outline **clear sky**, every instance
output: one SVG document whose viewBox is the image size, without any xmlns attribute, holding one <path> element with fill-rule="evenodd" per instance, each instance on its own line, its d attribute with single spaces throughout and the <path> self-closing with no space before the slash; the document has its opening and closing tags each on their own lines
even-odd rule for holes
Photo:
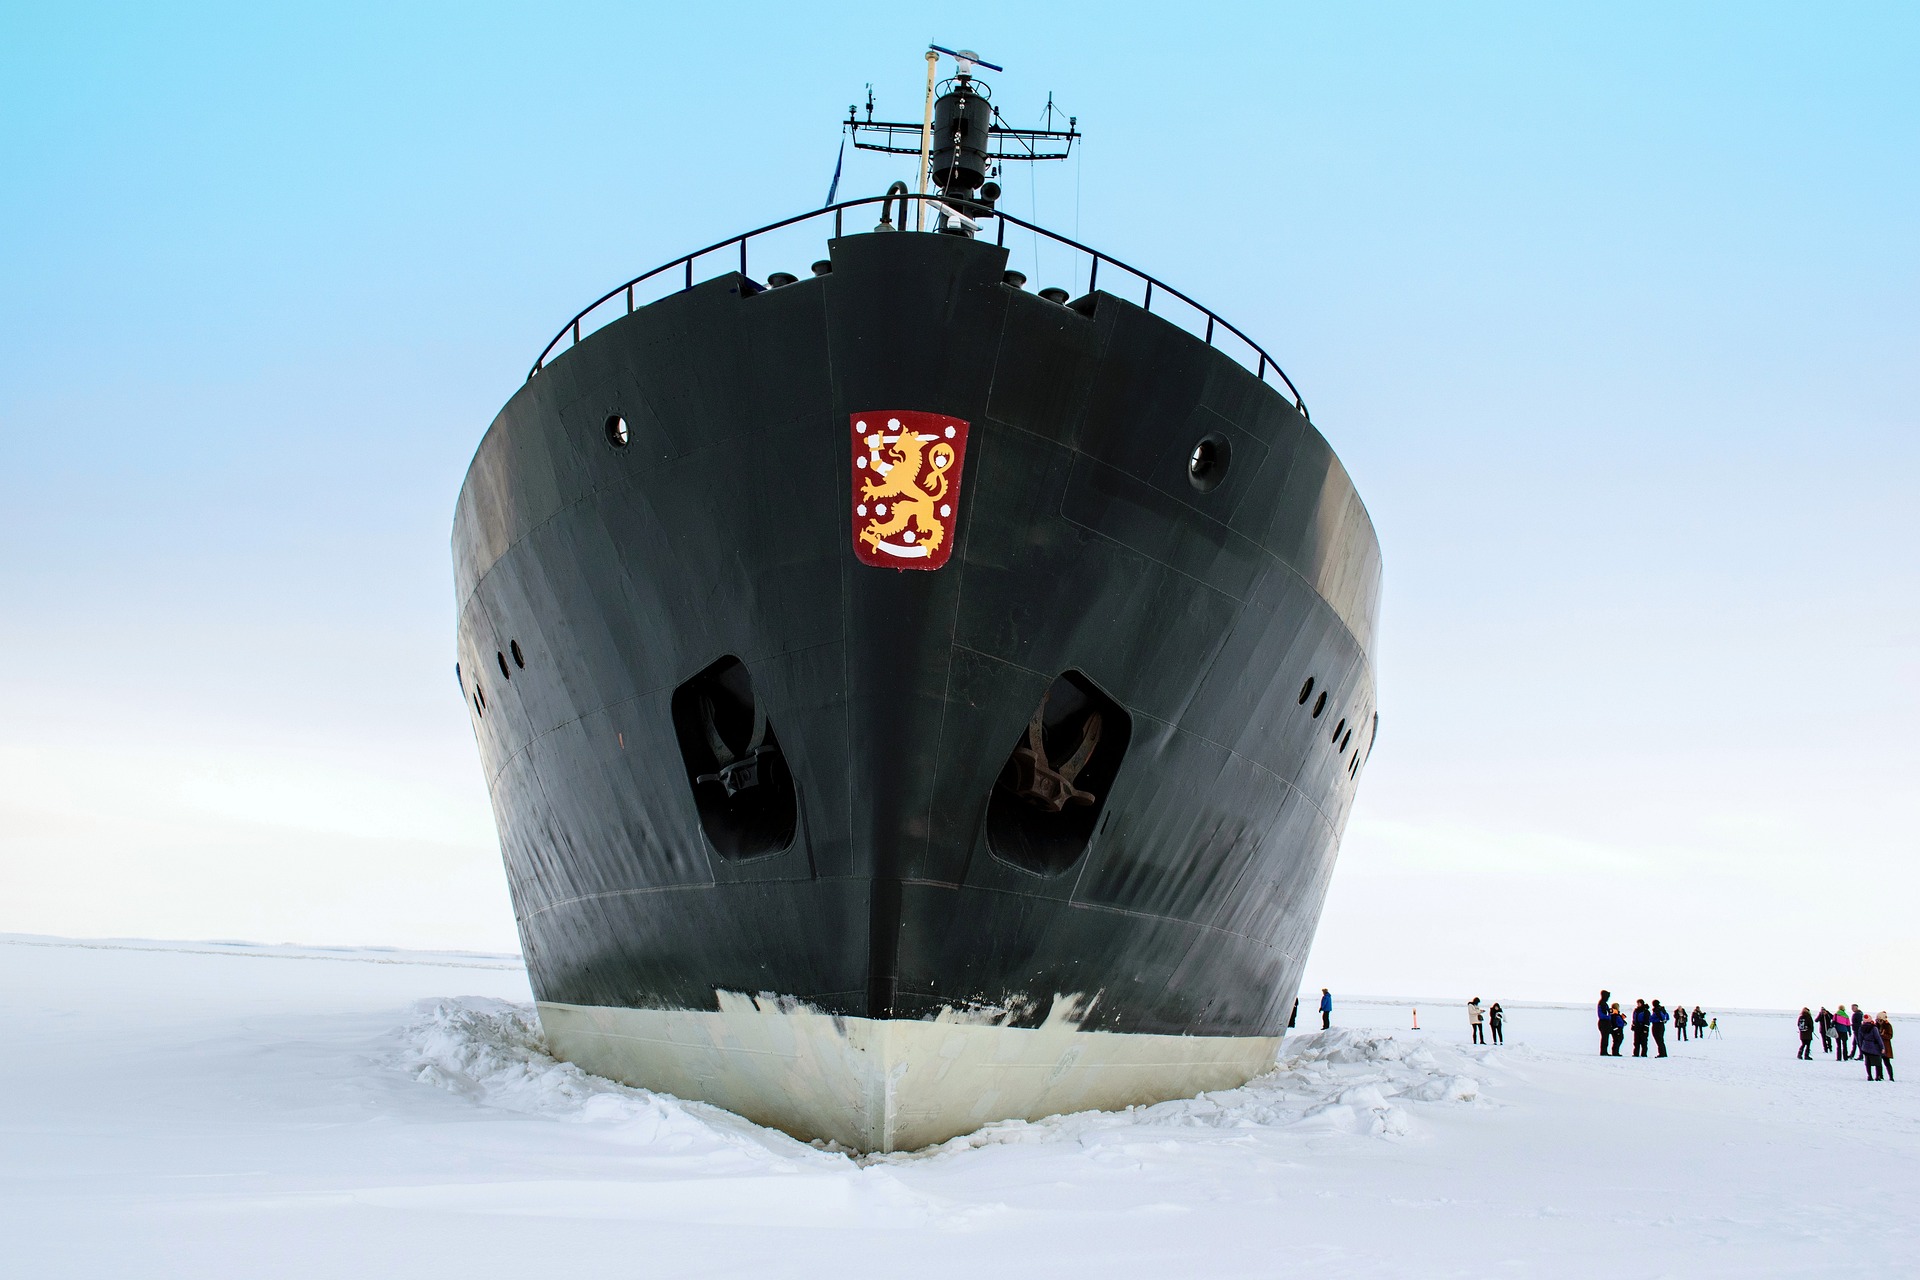
<svg viewBox="0 0 1920 1280">
<path fill-rule="evenodd" d="M 1010 206 L 1167 279 L 1234 319 L 1284 362 L 1355 478 L 1384 543 L 1380 744 L 1364 781 L 1307 979 L 1316 990 L 1588 999 L 1593 988 L 1719 1005 L 1852 1001 L 1920 1010 L 1920 503 L 1920 19 L 1910 6 L 1404 5 L 348 5 L 13 6 L 0 22 L 0 930 L 512 948 L 513 928 L 477 758 L 454 678 L 449 521 L 471 450 L 542 344 L 578 306 L 644 267 L 822 201 L 846 108 L 872 81 L 882 114 L 913 114 L 928 38 L 1003 62 L 996 99 L 1012 119 L 1037 120 L 1049 90 L 1088 133 L 1081 159 L 1008 185 Z M 841 192 L 876 192 L 905 169 L 855 156 Z"/>
</svg>

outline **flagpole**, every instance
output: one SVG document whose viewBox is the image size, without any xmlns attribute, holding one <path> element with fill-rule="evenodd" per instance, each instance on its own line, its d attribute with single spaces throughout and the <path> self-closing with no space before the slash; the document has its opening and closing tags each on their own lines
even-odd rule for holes
<svg viewBox="0 0 1920 1280">
<path fill-rule="evenodd" d="M 834 202 L 837 192 L 837 187 L 842 175 L 842 168 L 844 159 L 845 137 L 843 136 L 841 140 L 834 173 L 824 207 L 831 206 Z"/>
<path fill-rule="evenodd" d="M 939 54 L 930 48 L 926 54 L 927 75 L 920 158 L 919 195 L 923 197 L 927 194 L 934 95 Z M 922 199 L 916 202 L 916 231 L 924 231 L 926 201 Z"/>
</svg>

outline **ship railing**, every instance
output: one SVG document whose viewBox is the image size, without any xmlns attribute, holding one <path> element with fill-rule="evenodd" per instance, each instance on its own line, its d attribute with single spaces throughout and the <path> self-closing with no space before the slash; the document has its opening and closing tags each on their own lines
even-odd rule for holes
<svg viewBox="0 0 1920 1280">
<path fill-rule="evenodd" d="M 726 264 L 752 284 L 753 242 L 775 240 L 777 233 L 830 217 L 836 238 L 849 232 L 848 211 L 884 206 L 889 220 L 896 215 L 905 230 L 907 201 L 939 202 L 940 196 L 895 193 L 845 201 L 774 222 L 673 259 L 608 291 L 575 315 L 544 348 L 528 374 L 529 381 L 540 373 L 556 354 L 578 343 L 582 337 L 670 292 L 694 288 L 699 263 L 710 258 Z M 1085 296 L 1100 288 L 1138 304 L 1227 352 L 1270 386 L 1276 378 L 1293 404 L 1305 416 L 1304 398 L 1276 361 L 1244 331 L 1173 286 L 1093 248 L 1008 213 L 996 211 L 989 216 L 996 225 L 996 243 L 1005 247 L 1009 226 L 1029 234 L 1038 241 L 1063 247 L 1081 260 L 1068 273 L 1077 284 L 1084 268 Z M 766 262 L 764 243 L 759 261 Z"/>
</svg>

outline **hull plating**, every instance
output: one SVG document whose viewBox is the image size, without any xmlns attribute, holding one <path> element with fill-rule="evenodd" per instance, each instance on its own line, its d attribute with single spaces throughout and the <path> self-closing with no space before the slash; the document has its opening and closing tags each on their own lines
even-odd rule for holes
<svg viewBox="0 0 1920 1280">
<path fill-rule="evenodd" d="M 875 1119 L 855 1063 L 916 1059 L 924 1028 L 989 1010 L 997 1031 L 1043 1031 L 1060 992 L 1081 993 L 1072 1027 L 1029 1042 L 1087 1052 L 1100 1035 L 1253 1044 L 1253 1056 L 1189 1045 L 1211 1068 L 1134 1072 L 1122 1093 L 1137 1102 L 1238 1082 L 1262 1068 L 1283 1030 L 1376 722 L 1370 654 L 1380 558 L 1365 511 L 1324 439 L 1279 396 L 1222 353 L 1129 303 L 1101 294 L 1070 310 L 1002 284 L 1003 250 L 953 237 L 892 233 L 834 241 L 832 274 L 759 294 L 726 276 L 649 306 L 589 337 L 514 395 L 483 441 L 460 497 L 454 540 L 463 674 L 533 983 L 557 1050 L 613 1075 L 731 1103 L 723 1067 L 689 1068 L 684 1036 L 650 1056 L 592 1029 L 673 1014 L 723 1016 L 729 992 L 766 993 L 821 1016 L 876 1024 L 842 1070 L 849 1089 L 796 1088 L 831 1115 L 766 1117 L 794 1131 L 886 1146 L 978 1120 L 1028 1114 L 1054 1095 L 985 1085 L 966 1107 L 892 1094 Z M 849 417 L 877 406 L 922 411 L 970 424 L 948 563 L 932 573 L 869 567 L 855 555 Z M 1037 707 L 1061 693 L 1107 708 L 1097 816 L 1029 838 L 1006 789 L 1010 759 Z M 748 687 L 771 744 L 763 815 L 694 780 L 700 699 Z M 1190 479 L 1188 462 L 1199 440 L 1217 451 L 1206 488 Z"/>
</svg>

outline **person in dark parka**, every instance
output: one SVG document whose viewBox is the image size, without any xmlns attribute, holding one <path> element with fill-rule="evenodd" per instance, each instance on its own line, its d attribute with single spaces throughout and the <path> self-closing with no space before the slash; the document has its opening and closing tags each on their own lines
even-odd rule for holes
<svg viewBox="0 0 1920 1280">
<path fill-rule="evenodd" d="M 1687 1008 L 1683 1003 L 1673 1007 L 1673 1024 L 1678 1040 L 1685 1042 L 1688 1038 L 1688 1017 Z"/>
<path fill-rule="evenodd" d="M 1499 1045 L 1504 1043 L 1503 1033 L 1504 1019 L 1504 1013 L 1501 1004 L 1496 1001 L 1490 1007 L 1488 1011 L 1488 1024 L 1492 1044 Z"/>
<path fill-rule="evenodd" d="M 1870 1081 L 1883 1080 L 1883 1061 L 1884 1041 L 1874 1020 L 1862 1017 L 1855 1030 L 1856 1050 L 1865 1063 L 1866 1078 Z"/>
<path fill-rule="evenodd" d="M 1324 988 L 1319 1004 L 1319 1010 L 1321 1014 L 1323 1030 L 1330 1029 L 1330 1018 L 1333 1004 L 1329 989 Z"/>
<path fill-rule="evenodd" d="M 1811 1060 L 1811 1042 L 1817 1023 L 1809 1008 L 1804 1006 L 1797 1020 L 1800 1042 L 1797 1059 Z"/>
<path fill-rule="evenodd" d="M 1609 1008 L 1608 1023 L 1610 1031 L 1610 1050 L 1611 1056 L 1619 1057 L 1628 1021 L 1621 1011 L 1618 1002 L 1613 1002 Z"/>
<path fill-rule="evenodd" d="M 1650 1011 L 1644 999 L 1637 999 L 1631 1017 L 1633 1044 L 1632 1057 L 1647 1057 L 1651 1016 Z"/>
<path fill-rule="evenodd" d="M 1668 1056 L 1665 1038 L 1671 1015 L 1658 999 L 1652 1001 L 1651 1018 L 1651 1030 L 1657 1057 L 1664 1058 Z"/>
<path fill-rule="evenodd" d="M 1597 1016 L 1600 1039 L 1600 1054 L 1605 1057 L 1608 1053 L 1612 1035 L 1612 1024 L 1609 1003 L 1610 991 L 1601 989 L 1597 1006 Z"/>
<path fill-rule="evenodd" d="M 1881 1010 L 1875 1021 L 1876 1028 L 1883 1043 L 1882 1054 L 1882 1063 L 1886 1081 L 1894 1082 L 1893 1065 L 1893 1026 L 1886 1012 Z"/>
<path fill-rule="evenodd" d="M 1816 1018 L 1816 1022 L 1822 1043 L 1822 1053 L 1827 1054 L 1832 1052 L 1832 1038 L 1833 1016 L 1830 1010 L 1823 1006 Z"/>
<path fill-rule="evenodd" d="M 1693 1035 L 1695 1039 L 1703 1038 L 1708 1024 L 1708 1020 L 1701 1007 L 1696 1005 L 1691 1013 Z"/>
</svg>

